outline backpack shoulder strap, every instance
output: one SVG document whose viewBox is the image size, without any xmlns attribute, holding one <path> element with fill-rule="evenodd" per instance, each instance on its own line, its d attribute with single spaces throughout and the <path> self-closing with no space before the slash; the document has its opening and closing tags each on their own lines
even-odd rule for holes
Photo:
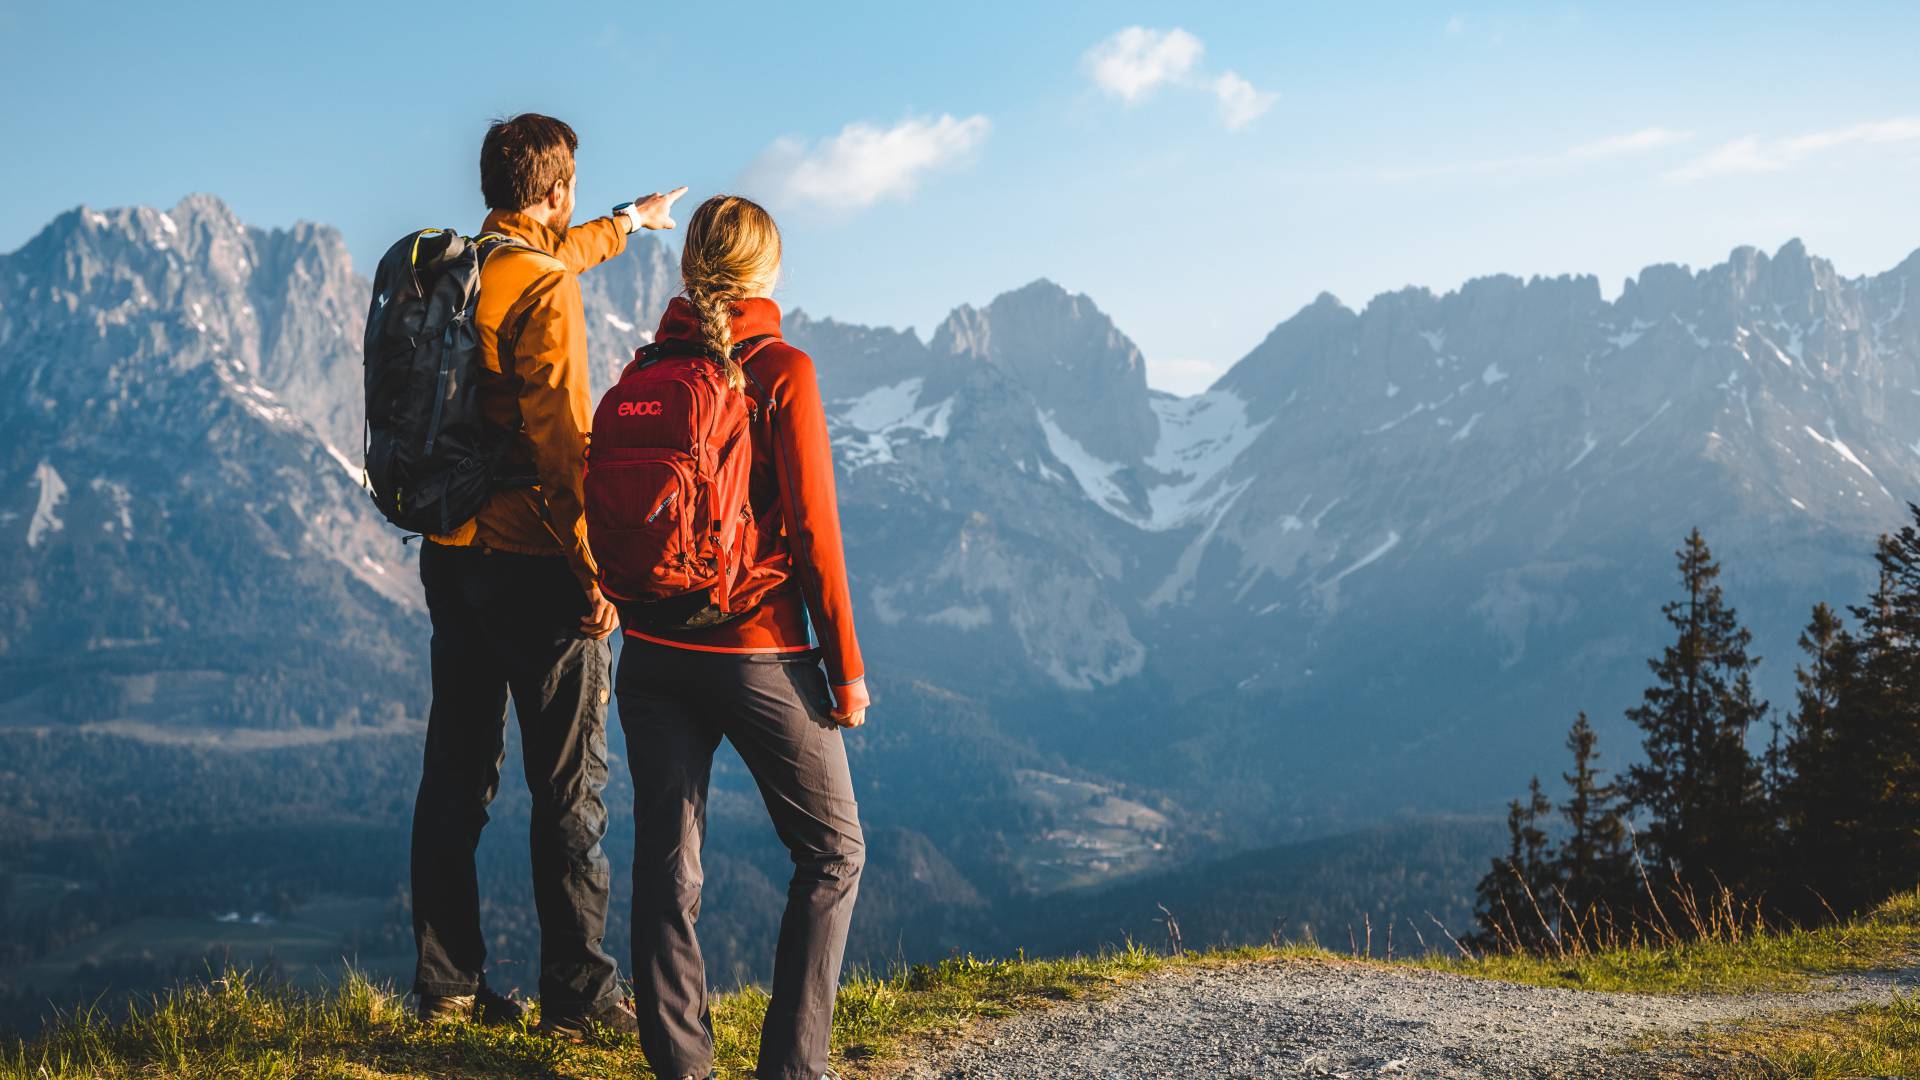
<svg viewBox="0 0 1920 1080">
<path fill-rule="evenodd" d="M 748 363 L 767 346 L 783 340 L 775 335 L 767 334 L 751 337 L 735 345 L 733 350 L 735 358 L 747 380 L 751 382 L 758 391 L 765 404 L 765 411 L 770 423 L 775 409 L 775 404 L 766 386 L 754 373 Z M 756 407 L 754 411 L 756 415 L 760 410 Z"/>
<path fill-rule="evenodd" d="M 504 250 L 511 250 L 523 252 L 533 255 L 552 264 L 554 269 L 564 269 L 564 265 L 554 256 L 503 234 L 497 233 L 484 233 L 472 239 L 479 252 L 479 258 L 482 263 L 494 252 Z"/>
<path fill-rule="evenodd" d="M 777 335 L 763 334 L 750 337 L 734 344 L 731 351 L 734 361 L 744 366 L 765 347 L 781 340 Z"/>
</svg>

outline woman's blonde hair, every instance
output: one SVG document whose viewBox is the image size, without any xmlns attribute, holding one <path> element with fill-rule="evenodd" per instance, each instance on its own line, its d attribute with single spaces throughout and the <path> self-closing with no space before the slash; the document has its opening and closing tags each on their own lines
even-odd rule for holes
<svg viewBox="0 0 1920 1080">
<path fill-rule="evenodd" d="M 729 383 L 736 389 L 744 389 L 745 374 L 732 357 L 731 305 L 742 298 L 767 292 L 776 281 L 781 261 L 781 238 L 771 215 L 759 205 L 740 196 L 720 195 L 709 198 L 698 207 L 687 226 L 681 261 L 683 291 L 699 317 L 704 344 L 710 354 L 724 362 Z"/>
</svg>

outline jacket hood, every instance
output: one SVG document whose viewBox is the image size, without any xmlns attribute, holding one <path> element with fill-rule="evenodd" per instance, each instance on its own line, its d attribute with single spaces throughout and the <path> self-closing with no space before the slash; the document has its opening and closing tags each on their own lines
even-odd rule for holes
<svg viewBox="0 0 1920 1080">
<path fill-rule="evenodd" d="M 735 341 L 763 335 L 781 336 L 781 312 L 777 302 L 767 298 L 747 298 L 730 304 L 732 335 Z M 656 340 L 700 340 L 702 336 L 700 320 L 691 303 L 684 297 L 676 297 L 670 301 L 657 330 Z"/>
</svg>

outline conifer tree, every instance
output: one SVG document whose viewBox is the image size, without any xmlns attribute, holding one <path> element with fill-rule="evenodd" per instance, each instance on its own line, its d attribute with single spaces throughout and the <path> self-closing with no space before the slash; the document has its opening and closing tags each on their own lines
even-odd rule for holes
<svg viewBox="0 0 1920 1080">
<path fill-rule="evenodd" d="M 1655 856 L 1678 870 L 1687 886 L 1710 892 L 1719 882 L 1739 890 L 1754 883 L 1763 871 L 1761 773 L 1746 747 L 1747 732 L 1768 708 L 1753 692 L 1752 673 L 1758 661 L 1746 652 L 1751 639 L 1717 585 L 1720 570 L 1697 527 L 1676 554 L 1684 595 L 1662 608 L 1677 638 L 1648 664 L 1656 682 L 1627 714 L 1642 730 L 1646 762 L 1631 767 L 1626 788 L 1631 805 L 1647 814 L 1646 839 Z"/>
<path fill-rule="evenodd" d="M 1509 803 L 1508 824 L 1511 845 L 1507 855 L 1492 859 L 1491 867 L 1476 887 L 1476 918 L 1482 930 L 1472 938 L 1478 948 L 1491 951 L 1521 950 L 1540 951 L 1550 945 L 1553 934 L 1548 928 L 1558 923 L 1549 906 L 1558 884 L 1556 861 L 1542 822 L 1553 810 L 1536 776 L 1531 779 L 1527 801 L 1514 800 Z"/>
<path fill-rule="evenodd" d="M 1789 734 L 1782 753 L 1779 816 L 1788 851 L 1772 894 L 1791 911 L 1806 916 L 1817 914 L 1820 898 L 1852 909 L 1865 894 L 1849 884 L 1858 823 L 1865 809 L 1860 772 L 1873 766 L 1858 723 L 1854 722 L 1858 704 L 1859 644 L 1832 607 L 1817 603 L 1798 643 L 1806 659 L 1796 669 L 1796 707 L 1789 719 Z"/>
<path fill-rule="evenodd" d="M 1876 556 L 1880 570 L 1878 587 L 1868 604 L 1851 609 L 1860 626 L 1855 675 L 1837 710 L 1835 766 L 1854 772 L 1835 781 L 1854 785 L 1858 819 L 1839 823 L 1852 834 L 1846 847 L 1855 880 L 1864 892 L 1855 902 L 1874 902 L 1896 889 L 1909 888 L 1920 875 L 1920 527 L 1920 506 L 1908 506 L 1916 522 L 1880 539 Z"/>
<path fill-rule="evenodd" d="M 1632 904 L 1627 835 L 1617 782 L 1602 777 L 1598 769 L 1597 736 L 1583 711 L 1569 730 L 1566 745 L 1573 755 L 1573 772 L 1561 774 L 1569 789 L 1568 800 L 1559 808 L 1570 829 L 1556 856 L 1559 895 L 1576 918 L 1585 919 L 1597 908 L 1627 907 Z"/>
</svg>

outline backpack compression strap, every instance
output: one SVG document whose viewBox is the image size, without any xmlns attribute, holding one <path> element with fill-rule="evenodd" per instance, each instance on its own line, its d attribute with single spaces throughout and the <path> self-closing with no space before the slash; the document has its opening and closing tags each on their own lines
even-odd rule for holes
<svg viewBox="0 0 1920 1080">
<path fill-rule="evenodd" d="M 711 357 L 710 353 L 701 342 L 683 339 L 662 339 L 640 348 L 628 370 L 636 370 L 671 357 Z M 734 344 L 731 350 L 732 358 L 743 367 L 766 344 L 778 339 L 775 335 L 765 334 L 750 337 Z"/>
</svg>

